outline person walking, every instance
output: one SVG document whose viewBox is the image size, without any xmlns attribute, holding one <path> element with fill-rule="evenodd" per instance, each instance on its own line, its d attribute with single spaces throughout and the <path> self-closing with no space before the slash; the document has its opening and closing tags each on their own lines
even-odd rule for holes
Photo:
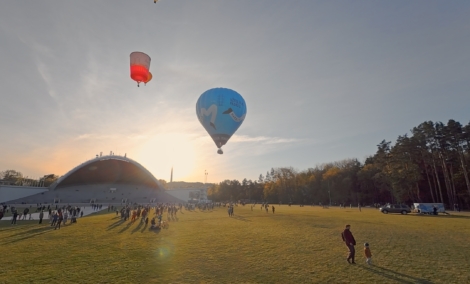
<svg viewBox="0 0 470 284">
<path fill-rule="evenodd" d="M 39 215 L 39 224 L 42 224 L 42 221 L 44 216 L 44 212 L 42 209 Z"/>
<path fill-rule="evenodd" d="M 369 265 L 371 265 L 371 258 L 372 256 L 371 251 L 369 245 L 369 243 L 364 243 L 364 252 L 366 259 L 366 263 Z"/>
<path fill-rule="evenodd" d="M 29 211 L 29 208 L 25 208 L 23 212 L 23 220 L 26 220 L 26 217 Z"/>
<path fill-rule="evenodd" d="M 349 250 L 349 254 L 347 259 L 348 263 L 352 264 L 356 264 L 355 261 L 355 250 L 354 246 L 356 245 L 356 242 L 351 231 L 350 230 L 351 225 L 346 225 L 346 226 L 342 234 L 342 238 Z"/>
<path fill-rule="evenodd" d="M 53 212 L 53 213 L 50 218 L 52 218 L 51 221 L 51 226 L 55 226 L 56 223 L 58 218 L 57 212 Z"/>
<path fill-rule="evenodd" d="M 16 210 L 16 208 L 13 212 L 13 214 L 11 224 L 15 224 L 16 226 L 17 217 L 18 219 L 18 214 Z"/>
<path fill-rule="evenodd" d="M 55 230 L 56 230 L 58 226 L 59 230 L 61 226 L 61 224 L 63 221 L 63 215 L 62 210 L 59 209 L 57 213 L 58 217 L 57 217 L 58 219 L 55 225 L 54 231 Z"/>
</svg>

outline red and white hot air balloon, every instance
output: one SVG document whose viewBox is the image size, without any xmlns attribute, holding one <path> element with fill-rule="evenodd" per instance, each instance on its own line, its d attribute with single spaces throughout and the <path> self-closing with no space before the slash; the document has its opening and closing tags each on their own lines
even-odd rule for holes
<svg viewBox="0 0 470 284">
<path fill-rule="evenodd" d="M 146 54 L 142 52 L 132 52 L 130 55 L 130 76 L 135 82 L 136 80 L 138 87 L 141 82 L 147 83 L 146 82 L 150 81 L 151 77 L 149 70 L 150 66 L 150 61 L 151 61 L 150 57 Z"/>
</svg>

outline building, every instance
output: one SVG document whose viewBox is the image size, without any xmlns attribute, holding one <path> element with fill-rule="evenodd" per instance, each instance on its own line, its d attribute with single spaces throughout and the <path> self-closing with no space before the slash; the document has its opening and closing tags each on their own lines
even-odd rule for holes
<svg viewBox="0 0 470 284">
<path fill-rule="evenodd" d="M 208 188 L 213 184 L 206 184 L 198 182 L 188 183 L 190 182 L 171 182 L 167 184 L 167 193 L 179 199 L 183 200 L 187 202 L 210 202 L 207 198 L 207 194 Z"/>
<path fill-rule="evenodd" d="M 183 202 L 175 196 L 167 194 L 164 188 L 154 176 L 150 172 L 137 162 L 129 158 L 120 156 L 110 155 L 108 156 L 98 156 L 77 166 L 62 176 L 48 188 L 43 188 L 0 186 L 0 202 L 17 203 L 27 203 L 31 204 L 40 203 L 136 203 L 173 202 Z"/>
</svg>

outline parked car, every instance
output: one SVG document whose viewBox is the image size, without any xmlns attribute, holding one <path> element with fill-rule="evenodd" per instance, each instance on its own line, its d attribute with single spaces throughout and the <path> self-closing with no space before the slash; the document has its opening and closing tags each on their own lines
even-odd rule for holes
<svg viewBox="0 0 470 284">
<path fill-rule="evenodd" d="M 391 213 L 397 213 L 406 214 L 411 213 L 411 210 L 409 206 L 400 204 L 389 204 L 384 206 L 379 209 L 382 213 L 386 214 Z"/>
</svg>

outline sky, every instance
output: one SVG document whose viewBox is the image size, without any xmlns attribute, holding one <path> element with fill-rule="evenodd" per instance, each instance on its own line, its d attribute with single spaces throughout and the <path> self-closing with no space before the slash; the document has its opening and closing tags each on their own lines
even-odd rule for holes
<svg viewBox="0 0 470 284">
<path fill-rule="evenodd" d="M 452 118 L 466 125 L 470 120 L 470 1 L 410 1 L 218 0 L 161 0 L 154 4 L 152 0 L 126 1 L 0 1 L 0 170 L 14 169 L 32 178 L 50 174 L 62 175 L 100 153 L 126 155 L 146 168 L 157 178 L 169 181 L 172 166 L 174 180 L 191 182 L 204 181 L 216 183 L 228 179 L 256 179 L 274 167 L 292 167 L 300 171 L 325 163 L 351 158 L 363 160 L 376 152 L 377 146 L 383 139 L 393 142 L 412 128 L 427 120 L 446 122 Z M 217 155 L 217 148 L 196 117 L 195 104 L 202 92 L 215 87 L 231 88 L 241 94 L 246 101 L 247 115 L 242 125 L 223 148 L 225 154 Z M 137 87 L 129 76 L 129 54 L 134 51 L 146 52 L 150 57 L 153 80 L 146 86 Z"/>
</svg>

